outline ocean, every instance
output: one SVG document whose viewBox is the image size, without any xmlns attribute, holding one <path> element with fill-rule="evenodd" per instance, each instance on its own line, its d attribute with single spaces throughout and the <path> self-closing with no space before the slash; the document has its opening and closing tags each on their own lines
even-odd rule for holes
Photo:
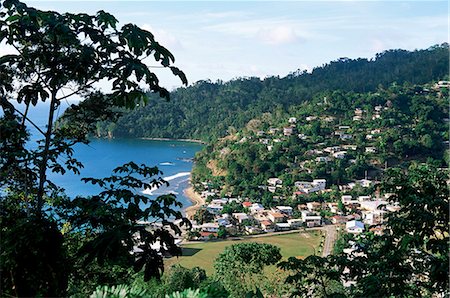
<svg viewBox="0 0 450 298">
<path fill-rule="evenodd" d="M 80 176 L 68 172 L 64 175 L 57 174 L 48 172 L 48 178 L 58 186 L 64 188 L 67 195 L 73 197 L 78 195 L 85 196 L 97 194 L 101 189 L 96 185 L 86 184 L 80 180 L 84 177 L 103 178 L 111 175 L 113 169 L 131 161 L 140 164 L 144 164 L 151 167 L 156 166 L 163 172 L 161 176 L 171 184 L 158 189 L 140 190 L 150 197 L 154 197 L 162 194 L 173 193 L 183 205 L 182 209 L 192 205 L 190 201 L 183 192 L 189 185 L 189 176 L 193 166 L 192 160 L 196 152 L 202 149 L 202 144 L 182 141 L 162 141 L 139 139 L 94 139 L 87 145 L 78 143 L 74 148 L 74 157 L 83 163 L 84 167 L 80 171 Z M 29 111 L 29 116 L 41 129 L 45 128 L 48 104 L 40 104 Z M 30 146 L 34 147 L 40 136 L 38 131 L 30 126 Z M 63 105 L 57 114 L 62 115 L 65 109 Z"/>
</svg>

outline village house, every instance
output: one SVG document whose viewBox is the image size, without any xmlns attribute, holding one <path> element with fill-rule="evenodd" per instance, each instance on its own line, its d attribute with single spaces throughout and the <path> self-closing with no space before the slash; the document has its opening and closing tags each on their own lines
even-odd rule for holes
<svg viewBox="0 0 450 298">
<path fill-rule="evenodd" d="M 346 231 L 349 233 L 355 234 L 359 234 L 363 232 L 364 230 L 364 225 L 362 222 L 355 220 L 353 220 L 346 223 Z"/>
<path fill-rule="evenodd" d="M 365 147 L 365 152 L 368 153 L 376 153 L 377 151 L 378 150 L 374 147 Z"/>
<path fill-rule="evenodd" d="M 307 211 L 303 211 L 301 212 L 302 216 L 302 220 L 306 225 L 308 227 L 312 227 L 321 226 L 322 224 L 322 218 L 321 216 L 311 212 Z"/>
<path fill-rule="evenodd" d="M 252 205 L 252 203 L 248 201 L 244 201 L 243 203 L 242 201 L 242 206 L 245 208 L 250 208 Z"/>
<path fill-rule="evenodd" d="M 308 116 L 304 119 L 307 121 L 312 121 L 318 118 L 315 116 Z"/>
<path fill-rule="evenodd" d="M 355 150 L 357 149 L 357 145 L 343 145 L 342 148 L 346 150 Z"/>
<path fill-rule="evenodd" d="M 336 152 L 332 154 L 334 158 L 340 159 L 344 159 L 346 157 L 347 153 L 347 151 L 339 151 L 337 152 Z"/>
<path fill-rule="evenodd" d="M 324 156 L 318 156 L 320 157 L 316 157 L 315 161 L 318 162 L 329 162 L 331 160 L 330 157 Z"/>
<path fill-rule="evenodd" d="M 223 205 L 217 204 L 210 204 L 206 206 L 206 210 L 211 213 L 216 215 L 221 213 L 223 209 Z"/>
<path fill-rule="evenodd" d="M 276 206 L 276 208 L 279 212 L 284 214 L 288 216 L 292 216 L 293 210 L 293 208 L 289 206 Z"/>
<path fill-rule="evenodd" d="M 287 231 L 291 230 L 291 225 L 288 223 L 276 223 L 275 226 L 275 230 L 278 231 Z"/>
<path fill-rule="evenodd" d="M 232 213 L 232 217 L 236 219 L 239 223 L 243 223 L 242 222 L 249 219 L 250 217 L 245 213 Z"/>
<path fill-rule="evenodd" d="M 297 123 L 297 118 L 293 117 L 290 117 L 288 121 L 290 124 L 294 124 Z"/>
<path fill-rule="evenodd" d="M 282 185 L 282 180 L 278 178 L 269 178 L 267 181 L 268 185 L 273 186 Z"/>
<path fill-rule="evenodd" d="M 285 127 L 284 126 L 283 131 L 284 136 L 290 136 L 294 134 L 295 128 L 294 126 L 287 126 L 289 127 Z"/>
<path fill-rule="evenodd" d="M 305 181 L 296 181 L 294 184 L 300 192 L 307 194 L 324 190 L 326 187 L 326 179 L 315 179 L 311 182 Z"/>
<path fill-rule="evenodd" d="M 249 208 L 250 213 L 254 214 L 255 213 L 262 212 L 260 211 L 264 210 L 264 208 L 260 203 L 253 203 Z"/>
<path fill-rule="evenodd" d="M 369 225 L 373 225 L 380 224 L 384 222 L 384 217 L 387 212 L 388 211 L 382 210 L 375 210 L 371 211 L 362 211 L 362 218 L 364 223 Z"/>
<path fill-rule="evenodd" d="M 269 129 L 268 133 L 272 135 L 276 134 L 280 131 L 279 130 L 278 128 L 269 128 Z"/>
<path fill-rule="evenodd" d="M 217 232 L 219 229 L 219 224 L 217 223 L 203 223 L 200 227 L 201 231 L 208 232 Z"/>
<path fill-rule="evenodd" d="M 322 205 L 320 202 L 307 202 L 306 207 L 307 205 L 307 209 L 311 212 L 320 210 Z"/>
<path fill-rule="evenodd" d="M 280 223 L 285 221 L 285 215 L 281 213 L 277 212 L 269 212 L 267 216 L 267 218 L 273 222 L 274 223 Z"/>
<path fill-rule="evenodd" d="M 266 220 L 264 220 L 260 222 L 261 228 L 266 232 L 273 232 L 275 227 L 274 223 L 272 221 Z"/>
<path fill-rule="evenodd" d="M 287 223 L 290 224 L 291 228 L 293 228 L 294 229 L 302 226 L 303 220 L 300 218 L 296 218 L 294 219 L 289 219 L 288 218 Z"/>
</svg>

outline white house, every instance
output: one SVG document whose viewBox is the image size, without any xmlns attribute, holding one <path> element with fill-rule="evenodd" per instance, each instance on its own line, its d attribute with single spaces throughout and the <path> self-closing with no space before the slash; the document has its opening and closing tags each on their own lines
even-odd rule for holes
<svg viewBox="0 0 450 298">
<path fill-rule="evenodd" d="M 295 124 L 297 122 L 297 118 L 293 117 L 290 117 L 289 120 L 290 125 L 291 124 Z"/>
<path fill-rule="evenodd" d="M 249 216 L 245 213 L 232 213 L 232 216 L 237 220 L 238 220 L 239 223 L 241 223 L 245 220 L 249 219 Z"/>
<path fill-rule="evenodd" d="M 222 212 L 223 208 L 223 206 L 218 204 L 210 204 L 206 206 L 206 210 L 211 213 L 214 214 L 220 214 Z"/>
<path fill-rule="evenodd" d="M 200 227 L 202 231 L 209 232 L 217 232 L 219 229 L 219 224 L 217 223 L 205 223 L 200 226 Z"/>
<path fill-rule="evenodd" d="M 291 216 L 293 212 L 293 208 L 289 206 L 276 206 L 276 207 L 280 212 L 289 216 Z"/>
<path fill-rule="evenodd" d="M 257 213 L 265 209 L 264 208 L 260 203 L 253 203 L 252 206 L 249 207 L 249 211 L 253 214 L 253 213 Z"/>
<path fill-rule="evenodd" d="M 362 222 L 355 220 L 353 220 L 346 223 L 346 231 L 349 233 L 358 234 L 363 232 L 364 230 L 364 225 Z"/>
<path fill-rule="evenodd" d="M 269 178 L 267 181 L 267 183 L 271 186 L 282 185 L 282 180 L 278 178 Z"/>
<path fill-rule="evenodd" d="M 330 158 L 326 156 L 320 156 L 315 158 L 316 162 L 329 162 L 330 160 Z"/>
<path fill-rule="evenodd" d="M 377 151 L 375 147 L 365 147 L 365 152 L 368 153 L 376 153 Z"/>
<path fill-rule="evenodd" d="M 334 158 L 342 159 L 345 158 L 345 157 L 347 153 L 347 151 L 339 151 L 337 152 L 336 152 L 332 154 Z"/>
<path fill-rule="evenodd" d="M 301 212 L 302 216 L 302 221 L 307 225 L 305 226 L 310 227 L 321 226 L 322 222 L 322 217 L 319 215 L 317 215 L 308 211 L 303 211 Z"/>
<path fill-rule="evenodd" d="M 304 221 L 300 218 L 295 218 L 297 219 L 289 219 L 288 218 L 287 223 L 290 224 L 291 228 L 296 228 L 301 227 L 301 226 L 303 222 Z"/>
<path fill-rule="evenodd" d="M 288 223 L 276 223 L 275 225 L 275 229 L 278 231 L 286 231 L 291 230 L 291 225 Z"/>
</svg>

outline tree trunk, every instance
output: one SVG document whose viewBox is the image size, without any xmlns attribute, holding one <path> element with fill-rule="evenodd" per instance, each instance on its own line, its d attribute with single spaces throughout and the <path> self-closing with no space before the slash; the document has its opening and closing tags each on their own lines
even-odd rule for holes
<svg viewBox="0 0 450 298">
<path fill-rule="evenodd" d="M 51 95 L 51 99 L 50 108 L 47 126 L 47 131 L 45 134 L 45 141 L 44 148 L 42 154 L 42 160 L 39 166 L 39 185 L 37 195 L 37 213 L 40 214 L 42 210 L 43 203 L 44 189 L 44 185 L 46 181 L 46 173 L 50 144 L 52 134 L 54 113 L 56 105 L 56 90 L 52 90 Z"/>
</svg>

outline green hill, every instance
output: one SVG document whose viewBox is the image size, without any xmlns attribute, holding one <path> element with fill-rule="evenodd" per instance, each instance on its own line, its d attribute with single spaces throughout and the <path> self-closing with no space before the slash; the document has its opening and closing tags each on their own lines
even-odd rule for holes
<svg viewBox="0 0 450 298">
<path fill-rule="evenodd" d="M 420 84 L 441 79 L 447 75 L 449 70 L 448 44 L 441 44 L 422 50 L 411 51 L 401 50 L 390 50 L 376 55 L 375 59 L 355 59 L 341 58 L 315 69 L 310 73 L 296 71 L 284 78 L 272 77 L 261 80 L 257 78 L 241 78 L 226 82 L 199 81 L 186 88 L 180 88 L 172 92 L 172 100 L 168 102 L 163 101 L 155 95 L 150 95 L 150 105 L 125 113 L 116 124 L 102 123 L 97 124 L 97 135 L 107 136 L 109 132 L 116 137 L 154 137 L 177 138 L 193 138 L 208 141 L 222 137 L 235 130 L 242 128 L 252 119 L 258 117 L 263 113 L 280 114 L 287 111 L 289 107 L 312 99 L 315 94 L 322 92 L 336 90 L 360 92 L 372 92 L 381 86 L 388 87 L 394 82 L 399 85 L 408 84 Z"/>
</svg>

